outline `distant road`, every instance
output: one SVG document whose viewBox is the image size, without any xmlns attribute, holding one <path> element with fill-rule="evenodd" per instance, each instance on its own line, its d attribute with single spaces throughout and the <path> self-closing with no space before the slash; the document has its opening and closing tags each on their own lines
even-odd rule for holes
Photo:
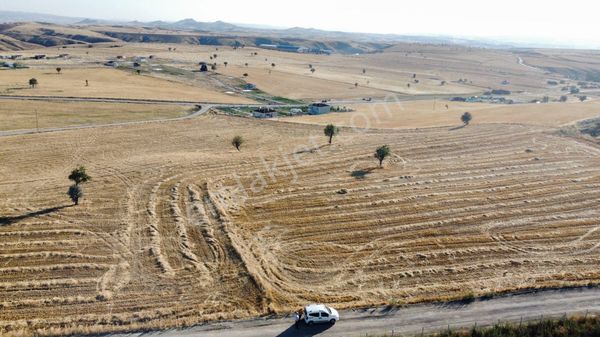
<svg viewBox="0 0 600 337">
<path fill-rule="evenodd" d="M 191 114 L 185 116 L 167 119 L 151 120 L 140 121 L 122 122 L 108 124 L 88 125 L 80 125 L 60 127 L 52 128 L 34 129 L 18 130 L 0 131 L 0 137 L 12 136 L 29 134 L 54 132 L 71 130 L 86 129 L 106 127 L 116 126 L 133 125 L 151 123 L 175 121 L 188 119 L 196 117 L 205 113 L 216 105 L 207 105 L 205 104 L 198 110 Z"/>
<path fill-rule="evenodd" d="M 538 71 L 542 71 L 544 70 L 524 63 L 524 60 L 519 56 L 517 56 L 518 62 L 521 65 L 528 68 Z"/>
<path fill-rule="evenodd" d="M 312 327 L 304 326 L 295 330 L 291 318 L 269 318 L 211 323 L 182 330 L 174 330 L 140 333 L 110 335 L 125 337 L 149 336 L 172 337 L 180 336 L 189 337 L 310 337 L 314 336 L 333 337 L 345 337 L 386 334 L 390 335 L 392 331 L 396 334 L 418 334 L 422 331 L 431 332 L 451 328 L 491 325 L 500 321 L 504 322 L 509 321 L 514 322 L 538 320 L 542 317 L 560 317 L 566 313 L 573 314 L 600 313 L 600 288 L 576 288 L 578 289 L 549 290 L 499 297 L 487 300 L 479 300 L 469 303 L 424 304 L 391 309 L 381 308 L 340 311 L 341 320 L 334 325 L 326 324 Z"/>
</svg>

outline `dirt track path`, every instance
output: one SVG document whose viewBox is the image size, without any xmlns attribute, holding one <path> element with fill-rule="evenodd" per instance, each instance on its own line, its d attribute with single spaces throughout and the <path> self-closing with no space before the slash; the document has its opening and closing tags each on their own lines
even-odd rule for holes
<svg viewBox="0 0 600 337">
<path fill-rule="evenodd" d="M 333 337 L 372 336 L 387 334 L 420 334 L 423 328 L 425 332 L 438 331 L 447 328 L 470 327 L 476 324 L 480 326 L 509 321 L 513 322 L 538 320 L 542 317 L 559 317 L 568 314 L 600 313 L 600 288 L 580 288 L 578 289 L 551 290 L 500 297 L 488 300 L 480 300 L 470 303 L 427 304 L 410 306 L 405 308 L 395 308 L 390 310 L 385 308 L 361 309 L 340 312 L 341 320 L 333 326 L 327 324 L 313 327 L 303 326 L 299 329 L 295 329 L 290 318 L 272 318 L 214 323 L 183 330 L 172 330 L 160 332 L 118 335 L 130 337 L 137 336 L 165 336 L 232 337 L 290 337 L 327 336 Z"/>
</svg>

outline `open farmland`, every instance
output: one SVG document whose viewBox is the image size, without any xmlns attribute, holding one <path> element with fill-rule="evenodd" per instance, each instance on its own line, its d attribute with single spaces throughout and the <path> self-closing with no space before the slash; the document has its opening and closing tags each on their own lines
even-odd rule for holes
<svg viewBox="0 0 600 337">
<path fill-rule="evenodd" d="M 475 95 L 490 89 L 500 88 L 510 90 L 521 96 L 539 98 L 542 93 L 552 92 L 553 97 L 560 95 L 560 88 L 547 86 L 547 79 L 563 79 L 563 74 L 554 74 L 535 67 L 519 64 L 517 54 L 508 51 L 452 46 L 439 46 L 402 43 L 387 49 L 380 53 L 359 55 L 320 55 L 291 53 L 251 47 L 234 49 L 228 46 L 206 46 L 152 43 L 128 43 L 112 49 L 112 44 L 97 44 L 94 48 L 71 47 L 58 51 L 39 49 L 18 52 L 27 57 L 39 54 L 57 55 L 61 53 L 69 53 L 69 59 L 29 60 L 23 63 L 36 67 L 47 65 L 68 67 L 73 66 L 97 67 L 107 61 L 123 55 L 128 60 L 137 56 L 154 57 L 147 63 L 163 70 L 146 73 L 144 77 L 158 77 L 215 90 L 214 84 L 197 74 L 191 77 L 190 72 L 199 69 L 198 63 L 202 61 L 217 65 L 216 73 L 222 76 L 221 80 L 233 79 L 255 84 L 258 88 L 275 96 L 309 100 L 384 97 L 392 93 L 403 95 L 435 94 L 440 95 Z M 77 87 L 82 83 L 84 74 L 76 78 Z M 168 72 L 169 67 L 177 70 L 174 75 Z M 219 87 L 220 94 L 229 90 Z M 546 60 L 545 54 L 541 54 L 540 59 Z M 176 53 L 167 49 L 176 47 Z M 49 68 L 47 72 L 52 73 L 54 68 Z M 315 68 L 314 74 L 308 66 Z M 20 78 L 19 84 L 26 85 Z"/>
<path fill-rule="evenodd" d="M 340 308 L 385 303 L 401 303 L 453 298 L 521 288 L 587 284 L 600 281 L 597 225 L 600 218 L 600 150 L 574 138 L 560 137 L 550 127 L 501 124 L 473 125 L 452 131 L 442 128 L 411 130 L 344 130 L 328 147 L 320 126 L 271 122 L 214 115 L 208 115 L 186 121 L 5 137 L 0 138 L 0 215 L 0 334 L 51 335 L 185 326 L 207 320 L 246 317 L 293 310 L 307 302 L 325 302 Z M 68 174 L 76 165 L 85 165 L 94 180 L 83 185 L 87 196 L 79 206 L 70 206 L 65 195 Z M 379 170 L 372 153 L 381 144 L 390 144 L 393 154 Z M 248 140 L 239 153 L 230 144 L 231 138 L 239 133 Z"/>
<path fill-rule="evenodd" d="M 473 114 L 473 124 L 504 123 L 513 123 L 546 126 L 558 126 L 580 120 L 600 116 L 600 101 L 596 100 L 583 102 L 538 104 L 516 104 L 512 105 L 456 102 L 424 100 L 423 101 L 391 102 L 371 104 L 350 104 L 346 106 L 355 110 L 351 112 L 332 113 L 321 115 L 306 115 L 283 119 L 281 120 L 303 123 L 326 124 L 332 123 L 342 126 L 365 128 L 411 128 L 434 127 L 460 125 L 460 117 L 466 110 Z"/>
<path fill-rule="evenodd" d="M 191 107 L 153 104 L 154 105 L 128 103 L 124 104 L 112 103 L 39 101 L 5 100 L 0 100 L 0 131 L 42 128 L 53 128 L 77 125 L 91 125 L 148 120 L 165 119 L 181 117 L 191 113 Z"/>
<path fill-rule="evenodd" d="M 220 92 L 209 86 L 194 86 L 146 75 L 138 75 L 131 71 L 118 70 L 105 67 L 100 68 L 92 67 L 63 68 L 59 75 L 54 68 L 44 67 L 46 68 L 36 68 L 0 71 L 0 93 L 5 95 L 38 96 L 81 97 L 143 99 L 179 101 L 236 103 L 251 103 L 252 101 L 246 98 Z M 36 78 L 39 84 L 34 88 L 29 88 L 28 81 L 32 78 Z M 90 86 L 84 85 L 87 79 Z"/>
</svg>

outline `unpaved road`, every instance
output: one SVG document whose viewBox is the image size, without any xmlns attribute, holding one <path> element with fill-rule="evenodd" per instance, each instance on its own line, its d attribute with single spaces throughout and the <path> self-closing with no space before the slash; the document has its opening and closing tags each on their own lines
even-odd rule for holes
<svg viewBox="0 0 600 337">
<path fill-rule="evenodd" d="M 270 318 L 212 323 L 183 330 L 173 330 L 142 333 L 112 335 L 123 337 L 150 336 L 173 337 L 177 336 L 218 337 L 294 337 L 327 336 L 331 337 L 376 336 L 386 334 L 420 334 L 422 330 L 429 332 L 451 328 L 489 325 L 499 322 L 511 321 L 513 322 L 538 320 L 542 317 L 560 317 L 566 313 L 570 314 L 600 313 L 600 288 L 576 288 L 578 289 L 549 290 L 499 297 L 488 300 L 479 300 L 469 303 L 423 304 L 394 309 L 379 308 L 340 311 L 341 320 L 335 325 L 326 324 L 312 327 L 304 326 L 295 330 L 291 318 Z"/>
</svg>

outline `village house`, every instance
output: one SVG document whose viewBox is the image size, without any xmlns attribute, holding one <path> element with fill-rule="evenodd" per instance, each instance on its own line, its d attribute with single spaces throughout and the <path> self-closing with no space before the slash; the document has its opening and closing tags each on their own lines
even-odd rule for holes
<svg viewBox="0 0 600 337">
<path fill-rule="evenodd" d="M 269 118 L 274 118 L 278 116 L 278 114 L 276 110 L 270 108 L 262 107 L 254 110 L 252 114 L 254 118 L 262 118 L 260 119 Z"/>
<path fill-rule="evenodd" d="M 331 106 L 327 104 L 323 103 L 314 103 L 309 106 L 309 111 L 307 112 L 311 115 L 319 115 L 329 113 L 331 110 Z"/>
</svg>

